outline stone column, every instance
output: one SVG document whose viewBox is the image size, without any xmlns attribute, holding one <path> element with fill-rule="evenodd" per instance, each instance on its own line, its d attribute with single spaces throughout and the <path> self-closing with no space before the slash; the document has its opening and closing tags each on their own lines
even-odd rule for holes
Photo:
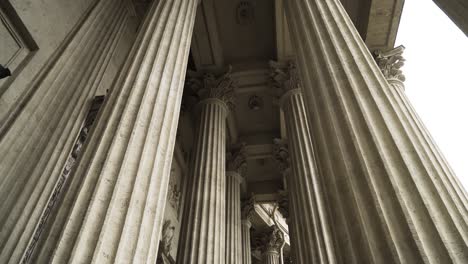
<svg viewBox="0 0 468 264">
<path fill-rule="evenodd" d="M 241 226 L 242 232 L 242 264 L 251 264 L 252 262 L 251 249 L 251 244 L 250 229 L 252 225 L 250 218 L 254 208 L 255 201 L 253 197 L 252 197 L 243 204 L 242 211 L 242 218 L 241 222 L 242 228 Z"/>
<path fill-rule="evenodd" d="M 65 195 L 58 211 L 55 215 L 35 259 L 39 263 L 155 263 L 163 222 L 163 216 L 167 192 L 185 74 L 198 0 L 163 0 L 153 2 L 150 7 L 126 62 L 97 121 L 97 125 L 75 172 L 70 175 L 71 181 L 64 190 Z"/>
<path fill-rule="evenodd" d="M 264 244 L 262 252 L 263 264 L 280 264 L 280 251 L 282 246 L 284 242 L 284 234 L 274 225 L 264 236 L 262 240 Z"/>
<path fill-rule="evenodd" d="M 226 172 L 225 168 L 226 158 L 226 118 L 229 112 L 229 106 L 232 106 L 233 92 L 233 84 L 229 72 L 217 79 L 211 74 L 206 75 L 202 80 L 193 79 L 202 101 L 196 106 L 197 118 L 198 123 L 192 155 L 188 185 L 181 224 L 182 228 L 180 235 L 177 259 L 177 263 L 226 264 Z"/>
<path fill-rule="evenodd" d="M 119 41 L 124 34 L 130 16 L 124 0 L 113 1 L 109 0 L 99 0 L 93 4 L 39 73 L 28 89 L 31 91 L 30 97 L 17 114 L 12 113 L 0 125 L 0 180 L 0 196 L 3 200 L 0 204 L 0 263 L 19 263 L 25 251 L 30 251 L 31 245 L 36 242 L 45 221 L 44 215 L 49 212 L 51 200 L 56 199 L 57 188 L 63 180 L 62 173 L 81 127 L 86 117 L 87 110 L 90 106 Z"/>
<path fill-rule="evenodd" d="M 242 260 L 242 245 L 241 214 L 241 199 L 240 197 L 241 193 L 240 188 L 246 172 L 247 164 L 245 154 L 245 149 L 244 144 L 239 148 L 234 148 L 229 151 L 226 156 L 227 163 L 226 182 L 227 180 L 226 197 L 226 263 L 231 264 L 240 264 Z"/>
<path fill-rule="evenodd" d="M 409 99 L 406 95 L 404 81 L 406 79 L 401 69 L 405 61 L 403 54 L 405 47 L 401 45 L 391 50 L 384 52 L 378 50 L 373 53 L 378 66 L 392 88 L 390 91 L 393 93 L 396 100 L 405 110 L 405 116 L 411 123 L 412 127 L 419 138 L 428 142 L 428 151 L 434 155 L 435 160 L 434 165 L 447 174 L 447 180 L 453 184 L 453 191 L 463 198 L 458 202 L 463 203 L 468 200 L 468 194 L 453 171 L 442 153 L 435 143 L 432 137 L 422 121 L 413 107 Z"/>
<path fill-rule="evenodd" d="M 448 173 L 437 164 L 437 159 L 430 147 L 433 143 L 429 139 L 419 137 L 411 119 L 407 118 L 406 109 L 397 99 L 386 79 L 380 71 L 340 2 L 336 0 L 299 0 L 285 2 L 286 14 L 298 60 L 305 104 L 308 110 L 309 128 L 320 172 L 323 176 L 326 199 L 329 204 L 331 225 L 334 230 L 337 253 L 343 263 L 466 263 L 468 259 L 468 218 L 467 199 L 456 188 Z"/>
<path fill-rule="evenodd" d="M 464 0 L 433 0 L 458 27 L 464 32 L 467 37 L 468 35 L 468 2 Z"/>
<path fill-rule="evenodd" d="M 283 94 L 280 99 L 280 106 L 284 113 L 288 148 L 279 140 L 275 140 L 275 157 L 282 168 L 287 179 L 288 191 L 289 215 L 282 212 L 287 219 L 291 235 L 291 248 L 295 261 L 299 263 L 337 263 L 332 232 L 323 190 L 323 181 L 317 167 L 305 105 L 300 88 L 300 83 L 295 65 L 291 62 L 287 63 L 279 63 L 271 62 L 273 82 Z"/>
</svg>

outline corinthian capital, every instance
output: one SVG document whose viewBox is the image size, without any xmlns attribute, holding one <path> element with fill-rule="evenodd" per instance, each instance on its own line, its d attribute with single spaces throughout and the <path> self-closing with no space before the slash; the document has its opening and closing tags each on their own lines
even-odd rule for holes
<svg viewBox="0 0 468 264">
<path fill-rule="evenodd" d="M 374 57 L 380 69 L 385 77 L 389 80 L 393 79 L 394 80 L 405 81 L 405 77 L 403 73 L 400 69 L 404 64 L 405 60 L 403 54 L 405 47 L 401 45 L 393 49 L 385 52 L 378 50 L 374 52 Z"/>
<path fill-rule="evenodd" d="M 290 214 L 289 209 L 289 199 L 287 191 L 280 191 L 278 194 L 278 202 L 277 200 L 278 206 L 278 211 L 282 214 L 284 218 L 289 219 Z"/>
<path fill-rule="evenodd" d="M 284 140 L 276 138 L 275 140 L 274 138 L 273 155 L 274 159 L 278 162 L 279 169 L 284 172 L 286 170 L 290 167 L 289 151 L 288 150 L 287 144 Z"/>
<path fill-rule="evenodd" d="M 277 226 L 272 226 L 267 232 L 263 234 L 262 240 L 264 249 L 263 248 L 264 252 L 268 251 L 272 251 L 279 252 L 285 241 L 284 234 Z"/>
<path fill-rule="evenodd" d="M 235 94 L 234 93 L 235 85 L 234 81 L 231 76 L 231 72 L 232 68 L 230 66 L 226 73 L 217 76 L 213 73 L 205 73 L 191 72 L 187 75 L 189 75 L 186 86 L 197 95 L 198 99 L 201 100 L 213 98 L 218 99 L 222 101 L 231 109 L 235 108 L 234 107 Z"/>
<path fill-rule="evenodd" d="M 297 89 L 300 87 L 300 80 L 299 76 L 298 71 L 294 62 L 292 61 L 282 62 L 270 61 L 270 80 L 273 86 L 274 87 L 279 88 L 282 92 L 286 92 L 290 90 Z"/>
<path fill-rule="evenodd" d="M 241 218 L 244 220 L 250 220 L 250 218 L 255 209 L 255 197 L 252 195 L 249 199 L 242 201 Z"/>
<path fill-rule="evenodd" d="M 233 148 L 229 151 L 226 154 L 226 167 L 227 171 L 234 171 L 238 173 L 242 176 L 244 177 L 246 173 L 247 169 L 247 164 L 245 150 L 245 143 L 243 143 L 239 146 L 241 147 Z"/>
</svg>

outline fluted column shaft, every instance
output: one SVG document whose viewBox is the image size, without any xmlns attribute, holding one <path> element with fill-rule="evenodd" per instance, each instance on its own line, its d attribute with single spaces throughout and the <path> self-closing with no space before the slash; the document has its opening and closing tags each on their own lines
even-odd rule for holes
<svg viewBox="0 0 468 264">
<path fill-rule="evenodd" d="M 280 264 L 280 253 L 284 244 L 284 235 L 278 227 L 274 226 L 269 229 L 270 230 L 263 234 L 262 243 L 263 241 L 262 258 L 262 263 L 267 264 Z"/>
<path fill-rule="evenodd" d="M 241 218 L 241 211 L 240 186 L 242 182 L 242 176 L 238 172 L 234 171 L 228 171 L 226 174 L 227 187 L 226 190 L 226 221 L 226 264 L 232 264 L 241 263 L 242 259 L 242 241 Z"/>
<path fill-rule="evenodd" d="M 226 119 L 228 112 L 228 107 L 222 100 L 215 98 L 208 98 L 199 103 L 198 126 L 193 149 L 191 166 L 185 204 L 181 226 L 180 241 L 178 248 L 177 263 L 209 264 L 226 263 L 225 249 L 226 243 L 226 172 L 225 168 L 226 140 Z"/>
<path fill-rule="evenodd" d="M 154 263 L 156 260 L 170 174 L 171 164 L 191 37 L 198 0 L 163 0 L 152 2 L 132 49 L 97 122 L 96 128 L 69 184 L 64 191 L 65 195 L 56 214 L 42 246 L 35 259 L 41 263 Z"/>
<path fill-rule="evenodd" d="M 3 156 L 0 160 L 0 194 L 2 202 L 0 206 L 0 263 L 19 263 L 30 242 L 37 241 L 38 229 L 42 228 L 44 212 L 49 210 L 50 198 L 61 178 L 61 174 L 78 133 L 85 118 L 87 110 L 100 84 L 101 80 L 126 26 L 129 16 L 125 1 L 121 0 L 117 1 L 101 0 L 92 5 L 77 26 L 31 85 L 35 91 L 16 118 L 11 122 L 4 122 L 0 132 L 0 152 Z M 35 226 L 40 222 L 42 226 Z"/>
<path fill-rule="evenodd" d="M 331 214 L 331 219 L 337 243 L 337 253 L 343 263 L 466 263 L 468 259 L 468 213 L 466 199 L 458 193 L 448 174 L 437 165 L 435 156 L 431 151 L 428 139 L 419 137 L 405 113 L 406 109 L 398 101 L 342 6 L 338 0 L 297 0 L 285 2 L 286 15 L 295 47 L 303 81 L 304 100 L 308 109 L 312 142 L 316 152 L 317 162 L 325 182 L 324 187 Z"/>
<path fill-rule="evenodd" d="M 457 194 L 460 197 L 459 204 L 468 208 L 468 194 L 457 177 L 433 139 L 431 135 L 420 118 L 406 94 L 405 91 L 405 86 L 402 80 L 394 78 L 387 78 L 388 82 L 393 89 L 392 93 L 395 93 L 395 97 L 399 104 L 406 110 L 405 112 L 406 116 L 410 121 L 415 132 L 419 138 L 428 141 L 428 150 L 434 157 L 434 165 L 436 166 L 447 175 L 446 179 L 452 186 L 451 191 Z"/>
<path fill-rule="evenodd" d="M 242 239 L 242 264 L 250 264 L 252 263 L 250 233 L 250 229 L 252 225 L 249 219 L 242 219 L 241 223 Z"/>
<path fill-rule="evenodd" d="M 266 264 L 280 264 L 280 256 L 279 252 L 278 252 L 274 249 L 267 249 L 263 254 L 263 263 Z"/>
<path fill-rule="evenodd" d="M 261 261 L 265 264 L 280 264 L 280 253 L 284 244 L 284 235 L 282 231 L 278 229 L 278 227 L 274 226 L 264 235 L 263 239 L 263 251 L 262 249 L 263 261 Z"/>
<path fill-rule="evenodd" d="M 317 168 L 307 117 L 306 109 L 302 95 L 301 90 L 297 88 L 287 91 L 280 100 L 281 107 L 284 112 L 288 143 L 291 167 L 286 176 L 289 188 L 288 191 L 290 212 L 289 213 L 288 224 L 291 231 L 291 250 L 293 251 L 294 261 L 301 263 L 336 263 L 335 251 L 332 232 L 323 191 L 323 182 Z"/>
<path fill-rule="evenodd" d="M 446 14 L 464 33 L 468 38 L 468 2 L 464 0 L 433 0 Z"/>
</svg>

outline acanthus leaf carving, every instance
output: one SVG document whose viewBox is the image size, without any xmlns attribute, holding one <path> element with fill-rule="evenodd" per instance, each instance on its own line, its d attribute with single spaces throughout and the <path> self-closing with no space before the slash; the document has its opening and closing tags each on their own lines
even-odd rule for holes
<svg viewBox="0 0 468 264">
<path fill-rule="evenodd" d="M 405 48 L 402 44 L 394 49 L 384 52 L 380 50 L 376 50 L 374 53 L 374 57 L 378 66 L 385 77 L 389 80 L 393 79 L 394 80 L 405 81 L 405 77 L 401 69 L 404 65 L 405 60 L 403 54 Z"/>
<path fill-rule="evenodd" d="M 245 149 L 245 143 L 243 143 L 238 147 L 231 148 L 231 150 L 226 153 L 226 170 L 229 171 L 234 171 L 238 173 L 243 177 L 246 175 L 247 169 L 247 163 Z"/>
<path fill-rule="evenodd" d="M 250 220 L 250 218 L 255 209 L 255 196 L 252 195 L 249 199 L 244 200 L 242 203 L 241 218 L 245 220 Z"/>
<path fill-rule="evenodd" d="M 230 65 L 227 72 L 219 76 L 217 76 L 211 72 L 204 73 L 196 72 L 188 72 L 188 78 L 186 84 L 189 91 L 191 91 L 191 98 L 195 97 L 199 100 L 214 98 L 218 99 L 222 101 L 232 110 L 235 108 L 235 95 L 234 91 L 236 86 L 233 78 L 232 77 L 232 68 Z"/>
<path fill-rule="evenodd" d="M 277 204 L 278 202 L 278 211 L 282 214 L 284 218 L 288 219 L 290 215 L 289 212 L 289 203 L 288 192 L 286 191 L 279 191 L 278 195 L 278 199 Z"/>
<path fill-rule="evenodd" d="M 273 155 L 274 159 L 278 162 L 278 166 L 281 171 L 284 172 L 288 169 L 290 168 L 290 163 L 289 152 L 287 144 L 284 140 L 277 138 L 273 140 L 274 145 L 273 146 Z"/>
<path fill-rule="evenodd" d="M 270 69 L 270 79 L 271 85 L 279 90 L 281 94 L 288 91 L 300 88 L 300 79 L 298 71 L 296 65 L 293 61 L 279 62 L 273 61 L 269 61 Z"/>
<path fill-rule="evenodd" d="M 263 246 L 263 250 L 264 252 L 269 251 L 274 251 L 279 252 L 283 246 L 285 241 L 285 237 L 283 232 L 275 225 L 270 227 L 270 228 L 267 232 L 263 234 L 262 238 Z"/>
</svg>

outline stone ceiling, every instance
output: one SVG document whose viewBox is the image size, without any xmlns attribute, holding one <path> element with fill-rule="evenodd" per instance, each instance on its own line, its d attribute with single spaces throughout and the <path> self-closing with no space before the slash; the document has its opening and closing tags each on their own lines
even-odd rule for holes
<svg viewBox="0 0 468 264">
<path fill-rule="evenodd" d="M 271 153 L 273 138 L 286 137 L 282 129 L 281 115 L 278 105 L 278 96 L 269 83 L 268 61 L 273 60 L 285 60 L 295 57 L 290 41 L 288 28 L 284 15 L 283 0 L 203 0 L 199 6 L 192 41 L 190 66 L 192 70 L 203 71 L 226 69 L 229 64 L 233 69 L 233 77 L 237 83 L 236 94 L 236 110 L 228 119 L 229 143 L 243 142 L 247 143 L 248 165 L 247 186 L 243 186 L 245 193 L 271 193 L 282 187 L 282 178 Z M 404 0 L 342 0 L 342 3 L 369 49 L 388 49 L 393 47 L 395 40 Z"/>
</svg>

